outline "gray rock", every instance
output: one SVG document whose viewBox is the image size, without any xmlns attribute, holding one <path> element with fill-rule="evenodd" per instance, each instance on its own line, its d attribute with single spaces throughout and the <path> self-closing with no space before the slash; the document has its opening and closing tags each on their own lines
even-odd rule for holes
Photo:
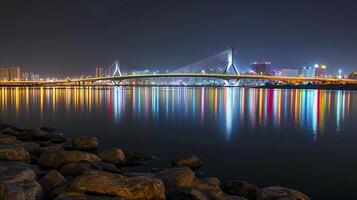
<svg viewBox="0 0 357 200">
<path fill-rule="evenodd" d="M 192 169 L 197 169 L 202 165 L 202 161 L 196 156 L 192 154 L 185 154 L 187 155 L 182 155 L 176 158 L 172 159 L 171 163 L 173 167 L 181 167 L 186 166 L 191 168 Z"/>
<path fill-rule="evenodd" d="M 225 181 L 222 187 L 223 191 L 231 195 L 236 195 L 245 197 L 249 199 L 255 199 L 256 197 L 257 191 L 258 193 L 259 188 L 253 184 L 238 180 Z"/>
<path fill-rule="evenodd" d="M 0 160 L 11 161 L 15 161 L 30 162 L 30 155 L 28 151 L 25 148 L 14 145 L 0 145 Z"/>
<path fill-rule="evenodd" d="M 257 193 L 257 200 L 310 200 L 310 198 L 304 194 L 298 191 L 287 188 L 282 187 L 278 186 L 273 186 L 271 187 L 261 188 Z"/>
<path fill-rule="evenodd" d="M 63 151 L 59 151 L 44 153 L 39 157 L 38 162 L 41 166 L 46 167 L 58 169 L 69 163 L 84 160 L 92 162 L 96 162 L 100 161 L 100 158 L 99 158 L 94 154 L 86 152 L 78 151 L 69 151 L 61 150 Z"/>
<path fill-rule="evenodd" d="M 190 168 L 186 167 L 177 167 L 179 168 L 174 168 L 163 170 L 155 174 L 154 178 L 155 177 L 162 180 L 163 181 L 168 192 L 174 191 L 178 190 L 183 187 L 189 187 L 193 185 L 195 179 L 195 175 L 193 171 Z"/>
<path fill-rule="evenodd" d="M 36 200 L 41 198 L 42 194 L 42 190 L 41 185 L 36 182 L 36 175 L 34 171 L 30 169 L 29 165 L 25 163 L 21 162 L 13 161 L 0 161 L 0 195 L 1 199 L 22 200 Z"/>
<path fill-rule="evenodd" d="M 117 148 L 109 148 L 111 149 L 106 149 L 101 151 L 97 154 L 102 161 L 104 161 L 117 165 L 123 163 L 125 160 L 125 156 L 122 150 Z"/>
<path fill-rule="evenodd" d="M 156 200 L 165 199 L 165 189 L 164 185 L 161 180 L 155 178 L 147 177 L 126 177 L 116 174 L 109 173 L 101 171 L 91 171 L 91 172 L 76 178 L 72 183 L 71 186 L 73 188 L 80 191 L 98 194 L 108 195 L 112 195 L 129 199 L 137 199 Z"/>
<path fill-rule="evenodd" d="M 78 137 L 73 139 L 72 139 L 71 143 L 71 147 L 72 149 L 83 150 L 92 150 L 96 149 L 99 143 L 97 138 L 95 137 Z"/>
</svg>

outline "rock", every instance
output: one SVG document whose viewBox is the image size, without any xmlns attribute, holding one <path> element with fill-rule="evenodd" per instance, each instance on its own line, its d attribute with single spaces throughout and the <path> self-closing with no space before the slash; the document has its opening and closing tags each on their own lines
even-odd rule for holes
<svg viewBox="0 0 357 200">
<path fill-rule="evenodd" d="M 179 168 L 174 168 L 163 170 L 157 173 L 154 177 L 160 179 L 164 182 L 165 186 L 168 191 L 169 192 L 177 190 L 182 187 L 188 187 L 192 186 L 195 178 L 195 174 L 194 173 L 190 168 L 186 167 L 177 167 Z"/>
<path fill-rule="evenodd" d="M 52 144 L 52 142 L 48 140 L 44 140 L 46 141 L 42 140 L 40 141 L 35 142 L 39 145 L 41 146 L 39 147 L 46 147 Z"/>
<path fill-rule="evenodd" d="M 138 162 L 146 161 L 150 160 L 155 159 L 155 156 L 151 155 L 148 155 L 144 153 L 135 151 L 131 151 L 123 150 L 127 164 L 138 164 Z"/>
<path fill-rule="evenodd" d="M 117 174 L 113 174 L 105 172 L 99 171 L 91 171 L 93 172 L 78 177 L 72 182 L 71 187 L 75 189 L 80 191 L 98 194 L 111 195 L 122 197 L 126 199 L 142 199 L 150 200 L 156 199 L 165 199 L 165 189 L 164 185 L 161 180 L 155 178 L 147 177 L 125 177 Z"/>
<path fill-rule="evenodd" d="M 202 165 L 202 161 L 199 158 L 192 154 L 187 154 L 178 157 L 172 160 L 171 163 L 173 167 L 181 167 L 186 166 L 191 168 L 192 169 L 197 169 Z"/>
<path fill-rule="evenodd" d="M 195 187 L 201 190 L 216 189 L 220 187 L 220 180 L 218 178 L 214 177 L 205 177 L 200 179 L 196 178 L 194 181 L 194 187 Z"/>
<path fill-rule="evenodd" d="M 102 170 L 102 167 L 94 163 L 89 161 L 84 160 L 82 161 L 81 161 L 69 163 L 65 165 L 61 168 L 59 172 L 63 175 L 66 176 L 71 176 L 75 177 L 79 176 L 83 174 L 87 171 L 92 170 Z"/>
<path fill-rule="evenodd" d="M 42 195 L 42 190 L 41 185 L 36 182 L 36 175 L 33 170 L 31 170 L 28 164 L 22 162 L 12 161 L 0 161 L 0 199 L 23 200 L 34 200 L 40 199 Z"/>
<path fill-rule="evenodd" d="M 17 141 L 17 140 L 15 136 L 7 135 L 0 135 L 0 143 L 6 143 L 13 142 Z"/>
<path fill-rule="evenodd" d="M 29 132 L 31 137 L 36 140 L 47 140 L 49 135 L 49 132 L 39 129 L 34 129 L 36 130 L 30 130 Z"/>
<path fill-rule="evenodd" d="M 92 150 L 96 149 L 99 143 L 97 138 L 95 137 L 79 137 L 72 139 L 71 146 L 71 148 L 79 150 Z"/>
<path fill-rule="evenodd" d="M 208 200 L 206 196 L 200 191 L 198 189 L 192 188 L 187 188 L 173 192 L 168 195 L 168 200 Z"/>
<path fill-rule="evenodd" d="M 256 194 L 259 189 L 258 187 L 253 184 L 238 180 L 225 181 L 222 187 L 223 191 L 231 195 L 236 195 L 248 198 L 249 199 L 254 199 L 256 198 Z"/>
<path fill-rule="evenodd" d="M 14 145 L 0 145 L 0 160 L 11 161 L 15 161 L 30 162 L 30 155 L 28 151 L 25 148 Z"/>
<path fill-rule="evenodd" d="M 50 135 L 50 136 L 49 138 L 51 142 L 56 143 L 63 143 L 67 141 L 67 138 L 62 135 L 58 134 L 54 135 Z"/>
<path fill-rule="evenodd" d="M 86 194 L 75 192 L 68 192 L 66 193 L 62 193 L 55 198 L 53 199 L 56 200 L 125 200 L 125 199 L 117 197 L 103 196 L 86 195 Z"/>
<path fill-rule="evenodd" d="M 46 167 L 58 169 L 69 163 L 84 160 L 86 160 L 94 163 L 95 162 L 100 161 L 100 160 L 95 154 L 79 151 L 67 151 L 63 150 L 61 151 L 57 151 L 44 153 L 39 157 L 38 162 L 41 166 Z"/>
<path fill-rule="evenodd" d="M 96 162 L 95 164 L 102 168 L 105 171 L 113 173 L 122 173 L 122 171 L 121 170 L 117 168 L 117 166 L 111 163 L 105 162 L 99 161 L 101 162 Z"/>
<path fill-rule="evenodd" d="M 111 149 L 106 149 L 101 151 L 97 154 L 101 160 L 117 165 L 123 163 L 125 159 L 125 156 L 122 150 L 117 148 L 109 148 Z"/>
<path fill-rule="evenodd" d="M 48 132 L 53 132 L 56 130 L 53 128 L 48 127 L 42 126 L 44 127 L 40 127 L 40 130 Z"/>
<path fill-rule="evenodd" d="M 66 183 L 67 182 L 65 178 L 59 173 L 55 170 L 50 170 L 52 171 L 47 172 L 45 176 L 40 179 L 39 182 L 42 187 L 45 190 L 43 191 L 49 192 L 53 190 L 53 189 L 57 187 L 64 186 Z"/>
<path fill-rule="evenodd" d="M 304 194 L 298 191 L 287 188 L 282 187 L 278 186 L 273 186 L 271 187 L 261 188 L 257 193 L 257 200 L 302 200 L 309 200 L 311 199 Z"/>
<path fill-rule="evenodd" d="M 229 197 L 233 199 L 231 200 L 250 200 L 248 198 L 240 196 L 236 196 L 233 195 Z"/>
<path fill-rule="evenodd" d="M 198 189 L 204 193 L 207 197 L 208 199 L 221 200 L 232 200 L 232 197 L 226 194 L 221 190 L 220 185 L 220 181 L 218 178 L 212 177 L 204 177 L 206 178 L 197 179 L 197 177 L 194 181 L 193 187 Z"/>
<path fill-rule="evenodd" d="M 39 150 L 43 153 L 48 152 L 46 153 L 50 152 L 63 150 L 63 145 L 59 144 L 53 144 L 49 145 L 45 147 L 41 147 Z"/>
</svg>

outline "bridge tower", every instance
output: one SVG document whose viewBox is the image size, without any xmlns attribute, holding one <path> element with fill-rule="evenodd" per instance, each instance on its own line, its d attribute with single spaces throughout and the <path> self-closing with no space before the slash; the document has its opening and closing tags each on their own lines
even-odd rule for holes
<svg viewBox="0 0 357 200">
<path fill-rule="evenodd" d="M 120 70 L 120 61 L 119 63 L 117 59 L 112 65 L 111 67 L 114 68 L 114 71 L 112 75 L 111 74 L 112 77 L 117 76 L 122 76 L 122 74 Z"/>
<path fill-rule="evenodd" d="M 228 57 L 227 59 L 228 63 L 227 66 L 224 72 L 224 74 L 228 74 L 229 72 L 233 70 L 233 73 L 237 75 L 241 75 L 240 74 L 236 66 L 235 65 L 234 60 L 235 62 L 235 50 L 231 46 L 228 50 L 228 55 L 227 53 Z"/>
</svg>

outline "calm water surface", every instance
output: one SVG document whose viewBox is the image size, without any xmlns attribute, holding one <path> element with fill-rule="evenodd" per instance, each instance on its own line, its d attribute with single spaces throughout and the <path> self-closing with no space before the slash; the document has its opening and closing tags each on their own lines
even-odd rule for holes
<svg viewBox="0 0 357 200">
<path fill-rule="evenodd" d="M 37 127 L 43 125 L 55 127 L 69 136 L 97 136 L 105 147 L 120 147 L 128 149 L 144 151 L 156 155 L 159 159 L 149 164 L 154 167 L 167 167 L 172 156 L 184 153 L 193 153 L 199 156 L 205 163 L 202 171 L 211 176 L 218 176 L 223 180 L 233 178 L 241 179 L 253 182 L 260 186 L 281 185 L 301 190 L 315 199 L 348 199 L 355 196 L 354 191 L 357 185 L 357 91 L 302 90 L 231 88 L 143 87 L 125 87 L 118 88 L 0 88 L 0 107 L 2 120 L 23 127 Z"/>
</svg>

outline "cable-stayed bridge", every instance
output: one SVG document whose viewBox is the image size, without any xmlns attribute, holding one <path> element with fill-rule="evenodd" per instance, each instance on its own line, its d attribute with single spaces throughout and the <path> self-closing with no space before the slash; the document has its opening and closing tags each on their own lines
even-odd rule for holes
<svg viewBox="0 0 357 200">
<path fill-rule="evenodd" d="M 357 85 L 357 80 L 349 79 L 326 78 L 304 77 L 286 77 L 257 75 L 241 75 L 237 66 L 238 61 L 237 58 L 237 52 L 232 48 L 229 49 L 214 55 L 165 74 L 135 74 L 127 75 L 121 72 L 121 66 L 119 61 L 116 61 L 106 69 L 106 76 L 100 77 L 76 79 L 69 79 L 57 81 L 0 81 L 0 85 L 38 86 L 77 85 L 92 85 L 98 83 L 96 82 L 107 83 L 104 85 L 122 85 L 123 81 L 129 80 L 158 79 L 158 80 L 165 79 L 164 85 L 172 85 L 176 79 L 195 80 L 195 79 L 206 80 L 220 80 L 222 84 L 219 85 L 227 85 L 234 86 L 238 84 L 240 80 L 258 80 L 275 81 L 293 84 L 313 83 L 316 84 L 350 84 Z"/>
</svg>

